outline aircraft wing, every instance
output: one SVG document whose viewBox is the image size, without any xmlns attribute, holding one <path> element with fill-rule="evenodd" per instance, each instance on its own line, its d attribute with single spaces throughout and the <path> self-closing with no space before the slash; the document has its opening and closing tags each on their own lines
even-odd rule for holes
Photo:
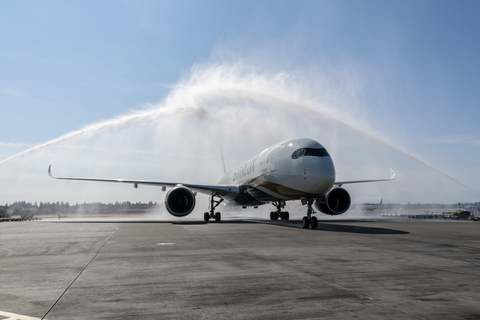
<svg viewBox="0 0 480 320">
<path fill-rule="evenodd" d="M 393 170 L 391 168 L 389 169 L 391 175 L 389 179 L 370 180 L 363 180 L 351 181 L 347 181 L 335 182 L 334 185 L 341 186 L 344 184 L 362 183 L 371 182 L 387 181 L 391 181 L 395 179 L 396 176 Z"/>
<path fill-rule="evenodd" d="M 48 171 L 49 176 L 55 179 L 68 180 L 90 181 L 97 182 L 108 182 L 123 183 L 134 184 L 135 189 L 139 185 L 146 185 L 164 187 L 168 187 L 172 188 L 176 186 L 184 186 L 202 194 L 222 196 L 229 195 L 234 195 L 239 193 L 239 187 L 237 186 L 208 185 L 196 184 L 175 183 L 171 182 L 162 182 L 143 180 L 110 179 L 88 178 L 66 177 L 57 177 L 52 175 L 51 170 L 51 166 L 50 164 Z"/>
</svg>

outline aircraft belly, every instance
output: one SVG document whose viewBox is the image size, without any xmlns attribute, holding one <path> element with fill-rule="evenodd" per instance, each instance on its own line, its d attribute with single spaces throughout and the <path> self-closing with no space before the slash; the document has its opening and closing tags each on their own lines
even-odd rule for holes
<svg viewBox="0 0 480 320">
<path fill-rule="evenodd" d="M 276 177 L 270 176 L 261 176 L 261 177 L 254 179 L 247 184 L 246 192 L 248 192 L 255 200 L 266 202 L 278 200 L 295 200 L 305 196 L 309 195 L 311 191 L 315 191 L 316 183 L 307 183 L 297 178 L 293 177 L 288 177 L 288 180 L 284 178 L 278 180 L 290 181 L 290 186 L 286 186 L 277 182 Z"/>
</svg>

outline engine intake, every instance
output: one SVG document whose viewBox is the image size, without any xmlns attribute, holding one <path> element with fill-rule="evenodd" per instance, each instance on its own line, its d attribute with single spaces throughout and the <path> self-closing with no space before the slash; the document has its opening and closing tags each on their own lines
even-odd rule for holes
<svg viewBox="0 0 480 320">
<path fill-rule="evenodd" d="M 337 215 L 342 214 L 348 210 L 351 203 L 351 199 L 349 193 L 344 189 L 339 187 L 333 189 L 325 195 L 324 195 L 317 199 L 315 203 L 315 207 L 323 213 L 331 215 Z"/>
<path fill-rule="evenodd" d="M 166 208 L 170 214 L 177 217 L 181 217 L 186 216 L 192 212 L 195 207 L 196 202 L 195 195 L 192 190 L 186 187 L 182 186 L 177 186 L 168 191 L 165 200 L 165 204 Z"/>
</svg>

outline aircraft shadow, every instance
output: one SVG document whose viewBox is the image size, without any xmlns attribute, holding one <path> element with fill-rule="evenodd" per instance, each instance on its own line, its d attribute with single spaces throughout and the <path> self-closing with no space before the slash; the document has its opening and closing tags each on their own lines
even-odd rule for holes
<svg viewBox="0 0 480 320">
<path fill-rule="evenodd" d="M 347 225 L 331 223 L 326 223 L 319 221 L 317 229 L 312 229 L 310 228 L 306 230 L 317 231 L 340 232 L 348 233 L 367 234 L 384 234 L 388 235 L 401 234 L 409 234 L 409 232 L 398 230 L 385 228 L 375 227 L 367 227 L 363 226 Z M 295 221 L 290 220 L 286 223 L 283 221 L 274 222 L 270 224 L 281 226 L 284 227 L 301 228 L 301 220 Z"/>
<path fill-rule="evenodd" d="M 215 221 L 211 221 L 207 222 L 195 220 L 185 221 L 170 221 L 148 220 L 123 220 L 119 219 L 105 220 L 68 220 L 46 221 L 43 222 L 60 223 L 124 223 L 128 224 L 139 223 L 155 223 L 162 224 L 185 225 L 206 225 L 211 223 L 216 224 L 247 224 L 264 223 L 281 227 L 302 228 L 300 220 L 277 221 L 263 220 L 244 220 L 240 219 L 236 220 L 223 220 L 219 222 Z M 338 232 L 364 234 L 387 234 L 391 235 L 396 234 L 409 234 L 409 232 L 399 230 L 375 227 L 356 226 L 339 224 L 329 222 L 327 223 L 319 221 L 317 229 L 312 229 L 310 228 L 304 231 L 319 231 Z M 361 221 L 364 223 L 367 221 Z"/>
</svg>

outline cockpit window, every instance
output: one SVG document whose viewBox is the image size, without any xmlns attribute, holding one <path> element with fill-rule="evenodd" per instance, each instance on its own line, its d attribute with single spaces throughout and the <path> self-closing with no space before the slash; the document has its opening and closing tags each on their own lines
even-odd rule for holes
<svg viewBox="0 0 480 320">
<path fill-rule="evenodd" d="M 297 149 L 292 155 L 292 159 L 296 159 L 300 158 L 304 156 L 310 156 L 321 157 L 330 156 L 325 148 L 300 148 L 302 149 Z"/>
<path fill-rule="evenodd" d="M 305 152 L 305 149 L 299 149 L 295 151 L 292 155 L 292 159 L 296 159 L 304 156 Z"/>
</svg>

